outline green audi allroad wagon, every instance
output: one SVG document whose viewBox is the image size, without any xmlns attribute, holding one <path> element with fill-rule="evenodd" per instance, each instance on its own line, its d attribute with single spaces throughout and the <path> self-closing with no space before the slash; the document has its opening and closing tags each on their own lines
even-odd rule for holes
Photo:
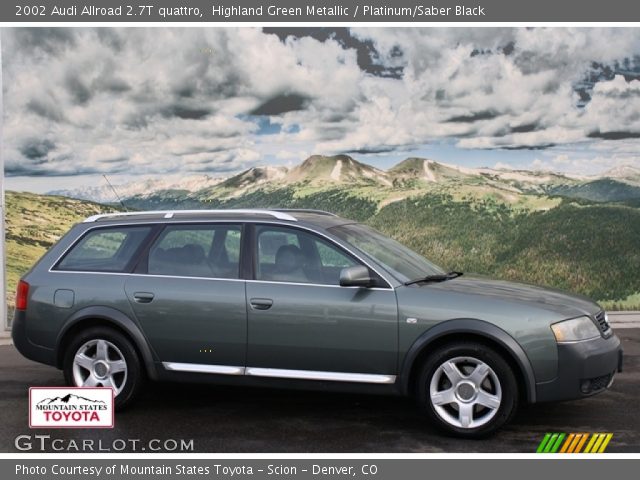
<svg viewBox="0 0 640 480">
<path fill-rule="evenodd" d="M 520 402 L 543 402 L 582 398 L 607 390 L 622 365 L 622 349 L 602 309 L 589 299 L 549 289 L 445 271 L 408 248 L 366 226 L 319 210 L 185 210 L 96 215 L 73 227 L 19 282 L 13 331 L 14 344 L 25 357 L 62 369 L 69 386 L 113 387 L 119 409 L 132 402 L 147 380 L 192 381 L 397 394 L 415 397 L 423 413 L 446 432 L 476 438 L 494 432 L 513 416 Z"/>
</svg>

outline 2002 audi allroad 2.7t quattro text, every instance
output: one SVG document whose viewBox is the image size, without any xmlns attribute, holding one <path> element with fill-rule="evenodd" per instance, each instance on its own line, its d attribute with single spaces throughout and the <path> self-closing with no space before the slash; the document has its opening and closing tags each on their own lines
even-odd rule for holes
<svg viewBox="0 0 640 480">
<path fill-rule="evenodd" d="M 519 402 L 541 402 L 581 398 L 606 390 L 622 363 L 621 347 L 602 309 L 590 300 L 549 289 L 446 272 L 404 246 L 363 225 L 324 212 L 296 210 L 229 210 L 225 211 L 178 211 L 96 215 L 73 227 L 19 282 L 13 331 L 14 345 L 28 358 L 61 368 L 69 385 L 111 387 L 115 391 L 117 408 L 130 403 L 143 386 L 143 379 L 202 381 L 391 393 L 415 396 L 426 416 L 446 431 L 470 438 L 495 431 L 512 417 Z"/>
</svg>

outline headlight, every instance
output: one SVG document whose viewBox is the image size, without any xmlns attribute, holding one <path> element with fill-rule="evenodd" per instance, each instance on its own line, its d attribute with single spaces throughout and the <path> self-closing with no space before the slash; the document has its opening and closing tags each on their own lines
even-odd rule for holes
<svg viewBox="0 0 640 480">
<path fill-rule="evenodd" d="M 600 336 L 600 332 L 594 323 L 590 318 L 585 316 L 573 319 L 567 320 L 551 325 L 552 330 L 558 343 L 562 343 L 589 340 Z"/>
</svg>

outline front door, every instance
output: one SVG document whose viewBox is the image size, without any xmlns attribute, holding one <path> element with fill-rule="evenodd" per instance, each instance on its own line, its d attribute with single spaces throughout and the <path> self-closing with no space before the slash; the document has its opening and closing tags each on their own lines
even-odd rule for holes
<svg viewBox="0 0 640 480">
<path fill-rule="evenodd" d="M 395 291 L 390 288 L 339 287 L 339 275 L 343 268 L 359 264 L 358 260 L 325 238 L 301 229 L 258 224 L 255 228 L 255 280 L 247 281 L 248 340 L 247 375 L 324 380 L 375 383 L 394 383 L 397 368 L 398 328 Z"/>
<path fill-rule="evenodd" d="M 142 271 L 129 277 L 126 283 L 126 293 L 145 335 L 167 369 L 172 370 L 243 375 L 245 366 L 247 325 L 245 293 L 245 283 L 240 277 L 241 226 L 233 224 L 176 224 L 166 226 L 149 250 Z"/>
</svg>

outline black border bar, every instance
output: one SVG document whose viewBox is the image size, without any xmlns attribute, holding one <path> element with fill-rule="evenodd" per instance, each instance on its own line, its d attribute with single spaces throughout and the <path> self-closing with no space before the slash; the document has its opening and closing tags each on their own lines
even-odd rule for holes
<svg viewBox="0 0 640 480">
<path fill-rule="evenodd" d="M 299 23 L 307 22 L 352 23 L 373 22 L 377 23 L 400 22 L 414 23 L 437 22 L 475 23 L 480 22 L 520 22 L 524 23 L 543 22 L 640 22 L 640 3 L 627 0 L 609 0 L 605 1 L 585 0 L 576 1 L 538 0 L 95 0 L 91 1 L 71 0 L 3 0 L 0 4 L 0 22 L 38 23 L 59 22 L 98 22 L 102 23 L 125 22 L 160 22 L 165 23 L 186 22 L 223 23 L 238 22 L 271 23 L 276 22 Z"/>
</svg>

